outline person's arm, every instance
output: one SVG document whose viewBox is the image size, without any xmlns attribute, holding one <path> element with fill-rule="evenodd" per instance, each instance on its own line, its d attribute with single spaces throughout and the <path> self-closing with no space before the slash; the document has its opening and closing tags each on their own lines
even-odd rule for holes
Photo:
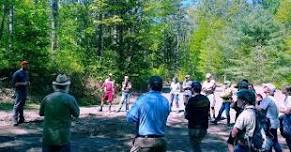
<svg viewBox="0 0 291 152">
<path fill-rule="evenodd" d="M 285 107 L 281 107 L 280 110 L 281 113 L 287 114 L 291 114 L 291 108 Z"/>
<path fill-rule="evenodd" d="M 46 101 L 46 96 L 41 102 L 39 113 L 40 116 L 44 116 L 45 107 Z"/>
<path fill-rule="evenodd" d="M 186 103 L 185 112 L 185 119 L 189 120 L 190 118 L 190 114 L 189 113 L 191 109 L 190 106 L 189 102 L 187 105 Z"/>
<path fill-rule="evenodd" d="M 70 103 L 70 107 L 71 113 L 72 116 L 78 118 L 80 114 L 80 111 L 79 106 L 75 98 L 73 96 L 72 99 Z"/>
<path fill-rule="evenodd" d="M 259 106 L 256 107 L 257 110 L 262 111 L 266 111 L 269 105 L 269 102 L 266 98 L 262 100 Z"/>
<path fill-rule="evenodd" d="M 232 138 L 236 138 L 239 132 L 239 129 L 235 127 L 234 127 L 231 132 L 231 134 Z"/>
<path fill-rule="evenodd" d="M 139 102 L 142 102 L 139 100 L 143 100 L 139 98 L 133 105 L 127 114 L 127 121 L 130 122 L 138 122 L 139 118 L 139 113 L 140 115 L 139 111 L 140 107 Z"/>
<path fill-rule="evenodd" d="M 115 85 L 115 81 L 112 82 L 112 87 L 113 95 L 114 95 L 116 90 L 117 90 Z"/>
</svg>

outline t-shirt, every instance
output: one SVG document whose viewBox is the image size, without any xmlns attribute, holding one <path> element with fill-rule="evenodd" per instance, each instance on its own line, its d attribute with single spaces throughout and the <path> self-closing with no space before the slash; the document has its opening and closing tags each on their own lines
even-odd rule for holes
<svg viewBox="0 0 291 152">
<path fill-rule="evenodd" d="M 240 130 L 241 131 L 243 136 L 238 138 L 242 138 L 247 139 L 247 137 L 252 137 L 254 133 L 256 125 L 256 116 L 255 107 L 253 106 L 247 106 L 244 110 L 238 117 L 235 123 L 234 127 Z"/>
<path fill-rule="evenodd" d="M 193 129 L 197 128 L 202 129 L 207 129 L 208 127 L 208 112 L 210 107 L 210 103 L 209 99 L 205 96 L 200 94 L 190 98 L 187 105 L 186 106 L 185 110 L 186 112 L 185 118 L 189 121 L 188 126 L 188 128 L 192 128 Z"/>
<path fill-rule="evenodd" d="M 44 144 L 49 145 L 61 145 L 69 143 L 71 134 L 70 135 L 71 120 L 71 116 L 78 117 L 80 112 L 77 102 L 74 97 L 62 91 L 57 91 L 51 94 L 50 94 L 43 99 L 40 108 L 40 115 L 44 115 L 43 141 Z"/>
<path fill-rule="evenodd" d="M 233 94 L 231 88 L 228 88 L 224 89 L 224 90 L 220 97 L 223 99 L 223 102 L 230 102 L 231 100 L 229 99 L 231 99 Z"/>
<path fill-rule="evenodd" d="M 181 89 L 181 86 L 179 82 L 175 83 L 176 82 L 172 82 L 171 85 L 171 92 L 169 93 L 174 94 L 179 94 Z"/>
<path fill-rule="evenodd" d="M 291 96 L 287 96 L 284 101 L 284 106 L 287 108 L 291 108 Z"/>
<path fill-rule="evenodd" d="M 270 119 L 271 127 L 271 128 L 275 129 L 279 128 L 279 123 L 280 125 L 279 118 L 279 113 L 276 103 L 275 105 L 275 100 L 273 96 L 268 96 L 264 98 L 260 104 L 260 106 L 259 107 L 264 110 L 266 110 L 266 117 Z"/>
<path fill-rule="evenodd" d="M 290 109 L 291 107 L 291 96 L 286 96 L 284 100 L 283 105 L 281 105 L 282 107 L 280 108 L 286 109 Z M 281 113 L 278 115 L 281 116 L 285 114 Z"/>
<path fill-rule="evenodd" d="M 28 72 L 28 71 L 21 69 L 17 70 L 13 75 L 12 80 L 13 87 L 15 87 L 16 91 L 21 91 L 26 92 L 27 90 L 27 85 L 22 85 L 16 86 L 14 85 L 18 82 L 25 82 L 29 81 Z"/>
<path fill-rule="evenodd" d="M 106 92 L 113 92 L 114 90 L 114 81 L 112 80 L 106 79 L 103 85 L 105 93 Z"/>
<path fill-rule="evenodd" d="M 124 80 L 122 83 L 122 91 L 125 92 L 129 92 L 132 87 L 131 82 L 129 81 L 125 82 Z"/>
<path fill-rule="evenodd" d="M 216 83 L 215 85 L 215 80 L 211 80 L 208 82 L 209 81 L 204 81 L 204 83 L 202 85 L 202 89 L 205 94 L 210 94 L 214 93 L 215 87 Z"/>
</svg>

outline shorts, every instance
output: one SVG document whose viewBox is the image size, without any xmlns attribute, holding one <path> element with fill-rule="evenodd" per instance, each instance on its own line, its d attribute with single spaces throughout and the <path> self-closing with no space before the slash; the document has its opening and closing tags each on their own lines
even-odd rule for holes
<svg viewBox="0 0 291 152">
<path fill-rule="evenodd" d="M 113 92 L 105 92 L 103 96 L 103 101 L 105 101 L 105 100 L 109 102 L 110 103 L 112 103 L 113 99 Z"/>
<path fill-rule="evenodd" d="M 214 94 L 211 94 L 207 95 L 207 96 L 210 102 L 210 107 L 215 107 L 216 102 L 215 97 L 215 95 Z"/>
</svg>

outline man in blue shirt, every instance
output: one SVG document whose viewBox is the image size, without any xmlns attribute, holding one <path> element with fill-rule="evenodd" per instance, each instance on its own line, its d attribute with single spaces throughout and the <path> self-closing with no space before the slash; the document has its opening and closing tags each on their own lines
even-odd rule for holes
<svg viewBox="0 0 291 152">
<path fill-rule="evenodd" d="M 166 140 L 163 138 L 165 134 L 166 126 L 167 119 L 170 112 L 170 108 L 168 100 L 160 93 L 162 89 L 163 83 L 163 79 L 158 76 L 154 76 L 150 78 L 149 83 L 150 91 L 139 98 L 135 103 L 128 113 L 127 118 L 128 122 L 133 122 L 137 124 L 137 135 L 133 142 L 133 145 L 130 152 L 144 151 L 166 152 Z"/>
<path fill-rule="evenodd" d="M 16 96 L 14 105 L 13 110 L 13 125 L 16 126 L 19 124 L 24 122 L 23 110 L 27 96 L 27 92 L 29 83 L 28 70 L 28 62 L 26 61 L 22 61 L 21 64 L 21 69 L 17 70 L 13 75 L 12 82 L 13 87 L 15 88 L 15 92 Z"/>
</svg>

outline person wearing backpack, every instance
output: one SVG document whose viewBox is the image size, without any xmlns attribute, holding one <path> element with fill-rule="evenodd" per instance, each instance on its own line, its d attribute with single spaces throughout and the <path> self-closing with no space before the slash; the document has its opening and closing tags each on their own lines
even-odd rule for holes
<svg viewBox="0 0 291 152">
<path fill-rule="evenodd" d="M 286 142 L 289 148 L 290 151 L 291 149 L 291 116 L 291 86 L 287 86 L 282 89 L 282 93 L 285 95 L 284 104 L 283 102 L 283 107 L 280 107 L 280 112 L 283 114 L 280 117 L 280 131 L 282 135 L 286 140 Z"/>
<path fill-rule="evenodd" d="M 230 126 L 230 106 L 232 101 L 232 97 L 233 93 L 231 87 L 231 82 L 229 81 L 224 82 L 225 86 L 223 93 L 219 96 L 223 99 L 223 102 L 219 111 L 219 113 L 217 117 L 216 117 L 214 121 L 210 121 L 214 124 L 217 125 L 217 122 L 221 120 L 221 116 L 223 112 L 224 111 L 225 111 L 227 119 L 227 126 Z"/>
<path fill-rule="evenodd" d="M 238 117 L 232 130 L 231 131 L 228 141 L 227 140 L 228 146 L 228 151 L 231 152 L 247 152 L 251 151 L 251 146 L 250 142 L 253 137 L 256 127 L 256 112 L 255 103 L 256 99 L 255 95 L 252 91 L 244 89 L 237 92 L 237 102 L 241 104 L 238 104 L 243 106 L 239 108 L 244 109 L 240 115 Z"/>
<path fill-rule="evenodd" d="M 267 115 L 266 116 L 270 121 L 270 129 L 267 135 L 268 137 L 272 139 L 272 142 L 269 143 L 272 145 L 266 146 L 270 148 L 266 150 L 272 152 L 272 148 L 274 148 L 276 152 L 282 152 L 281 146 L 280 145 L 278 141 L 277 129 L 278 129 L 280 124 L 279 117 L 279 113 L 274 96 L 274 94 L 276 90 L 275 86 L 269 83 L 267 84 L 263 84 L 263 90 L 266 96 L 262 101 L 260 104 L 261 105 L 257 107 L 258 110 L 263 112 Z"/>
</svg>

